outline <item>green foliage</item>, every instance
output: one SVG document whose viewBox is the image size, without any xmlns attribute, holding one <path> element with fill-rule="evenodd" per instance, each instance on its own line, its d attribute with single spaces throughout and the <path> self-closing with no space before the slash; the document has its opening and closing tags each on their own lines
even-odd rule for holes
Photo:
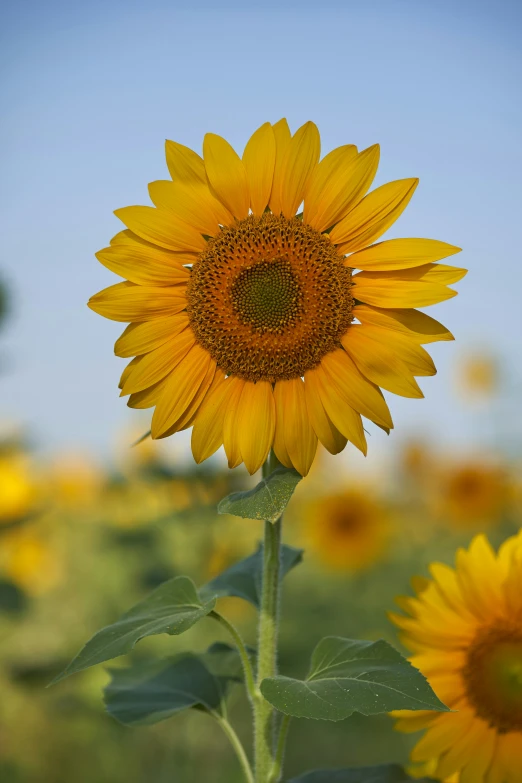
<svg viewBox="0 0 522 783">
<path fill-rule="evenodd" d="M 240 665 L 238 653 L 226 644 L 214 644 L 204 655 L 185 654 L 166 660 L 136 664 L 128 668 L 110 669 L 111 681 L 104 691 L 105 704 L 110 715 L 123 724 L 129 726 L 148 725 L 162 721 L 186 709 L 196 708 L 211 712 L 219 712 L 231 683 L 240 681 Z"/>
<path fill-rule="evenodd" d="M 406 783 L 413 780 L 400 766 L 394 764 L 392 765 L 383 765 L 342 770 L 319 770 L 307 773 L 297 778 L 294 778 L 287 783 Z M 416 778 L 417 783 L 430 783 L 430 779 L 424 777 L 421 779 Z"/>
<path fill-rule="evenodd" d="M 10 614 L 17 614 L 22 612 L 27 608 L 28 600 L 25 594 L 18 586 L 11 582 L 0 578 L 0 612 L 4 612 Z"/>
<path fill-rule="evenodd" d="M 265 679 L 261 685 L 262 694 L 276 709 L 288 715 L 305 718 L 338 721 L 346 718 L 356 711 L 366 716 L 398 709 L 447 711 L 446 707 L 436 697 L 424 676 L 397 651 L 383 640 L 373 642 L 345 639 L 338 637 L 325 637 L 317 646 L 313 652 L 310 671 L 305 681 L 279 676 Z"/>
<path fill-rule="evenodd" d="M 206 585 L 199 590 L 202 598 L 213 596 L 221 597 L 232 596 L 242 598 L 259 608 L 261 597 L 261 586 L 263 567 L 263 547 L 261 546 L 254 554 L 238 562 L 216 577 Z M 281 567 L 280 574 L 282 578 L 293 568 L 302 561 L 303 550 L 284 545 L 281 549 Z"/>
<path fill-rule="evenodd" d="M 194 584 L 188 577 L 180 576 L 165 582 L 146 598 L 123 615 L 118 621 L 96 633 L 60 675 L 52 683 L 57 682 L 71 674 L 130 652 L 136 643 L 144 637 L 165 633 L 172 635 L 180 635 L 212 611 L 215 605 L 215 598 L 211 598 L 204 602 L 200 600 Z"/>
<path fill-rule="evenodd" d="M 282 515 L 302 477 L 296 470 L 280 467 L 270 474 L 267 478 L 263 478 L 256 487 L 249 491 L 232 493 L 221 500 L 218 505 L 218 513 L 223 514 L 229 514 L 244 518 L 256 520 L 265 520 L 274 522 Z"/>
</svg>

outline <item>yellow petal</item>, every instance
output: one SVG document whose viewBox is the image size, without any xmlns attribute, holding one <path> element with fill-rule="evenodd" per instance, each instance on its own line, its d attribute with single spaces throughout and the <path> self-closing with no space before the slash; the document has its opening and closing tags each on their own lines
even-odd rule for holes
<svg viewBox="0 0 522 783">
<path fill-rule="evenodd" d="M 342 339 L 343 346 L 355 363 L 362 374 L 379 386 L 401 396 L 416 398 L 421 398 L 423 395 L 411 372 L 402 361 L 397 358 L 388 347 L 369 332 L 367 327 L 352 324 Z"/>
<path fill-rule="evenodd" d="M 355 158 L 349 157 L 347 161 L 339 164 L 331 174 L 322 192 L 315 201 L 315 207 L 308 219 L 306 215 L 306 205 L 307 200 L 305 196 L 305 205 L 304 220 L 321 232 L 331 227 L 340 220 L 360 201 L 371 185 L 377 170 L 379 159 L 379 145 L 375 145 L 360 153 Z"/>
<path fill-rule="evenodd" d="M 209 353 L 196 343 L 189 351 L 170 374 L 154 413 L 151 425 L 152 437 L 156 439 L 164 436 L 172 426 L 185 412 L 195 396 L 213 361 Z"/>
<path fill-rule="evenodd" d="M 212 207 L 213 198 L 206 183 L 198 183 L 187 186 L 182 183 L 165 180 L 159 180 L 149 184 L 149 195 L 155 206 L 159 209 L 173 212 L 177 218 L 193 228 L 199 233 L 209 236 L 215 236 L 220 230 L 219 224 Z"/>
<path fill-rule="evenodd" d="M 411 238 L 404 239 L 394 239 L 378 243 L 350 255 L 347 259 L 346 264 L 353 268 L 364 270 L 386 271 L 421 266 L 430 262 L 434 262 L 459 252 L 461 249 L 446 243 L 435 240 Z"/>
<path fill-rule="evenodd" d="M 96 294 L 89 300 L 88 305 L 92 310 L 103 316 L 112 320 L 126 322 L 139 322 L 163 316 L 171 316 L 185 309 L 186 305 L 186 286 L 160 287 L 150 287 L 140 286 L 127 282 L 122 282 L 109 287 Z"/>
<path fill-rule="evenodd" d="M 232 386 L 220 371 L 216 376 L 213 384 L 198 410 L 194 424 L 191 439 L 191 448 L 195 460 L 198 465 L 217 451 L 223 443 L 223 424 L 227 406 L 228 396 Z"/>
<path fill-rule="evenodd" d="M 393 422 L 387 405 L 378 387 L 362 375 L 349 355 L 341 348 L 322 357 L 321 365 L 330 381 L 335 386 L 351 408 L 378 424 L 387 428 L 393 428 Z"/>
<path fill-rule="evenodd" d="M 372 325 L 399 331 L 405 333 L 422 344 L 438 341 L 446 341 L 454 339 L 453 335 L 439 322 L 422 312 L 412 309 L 382 309 L 360 304 L 354 307 L 354 316 L 363 324 Z"/>
<path fill-rule="evenodd" d="M 360 414 L 351 408 L 336 388 L 330 383 L 329 379 L 321 365 L 314 369 L 315 379 L 322 403 L 329 418 L 338 430 L 366 456 L 367 446 Z"/>
<path fill-rule="evenodd" d="M 366 278 L 360 275 L 369 274 L 360 272 L 352 277 L 354 285 L 352 292 L 357 300 L 376 307 L 389 308 L 412 308 L 429 306 L 449 299 L 457 295 L 456 291 L 441 284 L 425 281 L 387 279 L 384 275 L 393 273 L 381 273 L 379 278 Z"/>
<path fill-rule="evenodd" d="M 204 163 L 202 158 L 193 150 L 177 142 L 166 140 L 165 146 L 167 166 L 173 181 L 179 182 L 189 185 L 199 183 L 206 184 L 206 176 Z"/>
<path fill-rule="evenodd" d="M 203 159 L 191 149 L 175 142 L 166 141 L 166 154 L 169 171 L 174 182 L 192 190 L 196 197 L 200 195 L 202 185 L 206 189 L 205 200 L 210 206 L 218 222 L 222 225 L 229 225 L 233 220 L 233 216 L 225 206 L 210 192 Z"/>
<path fill-rule="evenodd" d="M 282 119 L 273 125 L 273 129 L 276 147 L 276 151 L 274 168 L 273 183 L 269 204 L 271 211 L 277 215 L 281 213 L 281 187 L 283 166 L 291 138 L 291 134 L 286 119 Z"/>
<path fill-rule="evenodd" d="M 138 356 L 128 363 L 123 371 L 119 381 L 118 388 L 122 389 L 126 381 L 130 375 L 140 362 L 142 357 Z"/>
<path fill-rule="evenodd" d="M 124 229 L 116 234 L 110 241 L 110 247 L 119 246 L 121 251 L 123 246 L 132 247 L 134 250 L 136 245 L 138 245 L 167 255 L 172 259 L 172 263 L 181 265 L 193 263 L 198 254 L 196 251 L 173 251 L 158 247 L 158 245 L 139 236 L 129 229 Z"/>
<path fill-rule="evenodd" d="M 460 741 L 472 724 L 474 719 L 470 709 L 438 716 L 438 718 L 419 741 L 411 753 L 411 760 L 417 762 L 428 761 L 441 755 L 455 744 Z"/>
<path fill-rule="evenodd" d="M 277 427 L 283 429 L 285 447 L 290 461 L 295 469 L 303 476 L 307 475 L 314 459 L 317 447 L 317 436 L 311 425 L 306 405 L 304 383 L 300 377 L 289 380 L 276 382 L 274 393 L 277 409 Z"/>
<path fill-rule="evenodd" d="M 153 385 L 162 379 L 174 369 L 190 350 L 195 342 L 195 336 L 190 326 L 176 336 L 170 339 L 164 344 L 143 356 L 142 360 L 130 375 L 123 387 L 122 394 L 125 395 L 141 391 Z"/>
<path fill-rule="evenodd" d="M 381 343 L 384 349 L 392 353 L 399 361 L 403 362 L 413 375 L 424 376 L 430 376 L 436 374 L 436 368 L 429 354 L 420 346 L 418 342 L 404 333 L 370 325 L 361 326 L 353 325 L 354 329 L 363 330 L 366 338 Z M 350 344 L 350 328 L 342 339 L 346 339 L 347 344 Z"/>
<path fill-rule="evenodd" d="M 344 145 L 329 152 L 318 164 L 310 177 L 304 198 L 303 220 L 312 225 L 311 220 L 318 214 L 318 206 L 322 200 L 332 201 L 332 193 L 338 191 L 338 187 L 333 189 L 334 181 L 338 186 L 339 174 L 339 168 L 343 173 L 350 168 L 352 163 L 357 157 L 357 147 L 353 145 Z M 346 176 L 342 180 L 344 186 L 346 183 Z"/>
<path fill-rule="evenodd" d="M 161 437 L 168 437 L 193 425 L 197 413 L 207 394 L 212 386 L 216 371 L 216 363 L 212 358 L 208 363 L 207 372 L 203 375 L 200 383 L 194 396 L 190 402 L 180 415 L 170 426 Z"/>
<path fill-rule="evenodd" d="M 273 442 L 275 427 L 275 406 L 271 383 L 264 381 L 259 381 L 255 383 L 246 383 L 240 398 L 237 414 L 237 423 L 240 452 L 246 467 L 250 474 L 255 473 L 264 463 L 268 455 Z"/>
<path fill-rule="evenodd" d="M 369 245 L 381 236 L 397 219 L 404 210 L 409 202 L 418 183 L 418 179 L 406 179 L 388 183 L 376 189 L 370 193 L 334 227 L 330 235 L 332 242 L 339 246 L 340 252 L 345 253 L 357 251 Z"/>
<path fill-rule="evenodd" d="M 205 137 L 203 146 L 205 166 L 208 179 L 214 191 L 225 206 L 238 220 L 248 216 L 250 203 L 247 176 L 244 164 L 230 144 L 223 138 L 215 134 L 208 133 Z"/>
<path fill-rule="evenodd" d="M 147 409 L 155 406 L 158 402 L 160 398 L 167 380 L 167 377 L 152 386 L 139 392 L 130 395 L 127 403 L 128 407 L 135 409 Z"/>
<path fill-rule="evenodd" d="M 396 281 L 403 281 L 426 282 L 435 283 L 439 285 L 448 285 L 459 281 L 467 274 L 467 270 L 465 269 L 442 264 L 429 263 L 406 269 L 399 269 L 387 272 L 373 271 L 365 271 L 361 272 L 356 275 L 357 281 L 364 280 L 387 280 L 391 286 Z"/>
<path fill-rule="evenodd" d="M 332 454 L 340 453 L 346 446 L 347 440 L 334 425 L 326 413 L 321 398 L 315 370 L 310 370 L 305 375 L 305 396 L 309 418 L 315 432 L 324 447 Z"/>
<path fill-rule="evenodd" d="M 268 203 L 272 189 L 276 151 L 276 142 L 272 126 L 267 122 L 254 133 L 246 145 L 243 155 L 243 162 L 247 175 L 250 194 L 250 203 L 253 214 L 261 215 Z"/>
<path fill-rule="evenodd" d="M 115 355 L 125 358 L 147 353 L 157 348 L 179 333 L 189 325 L 189 319 L 185 312 L 164 318 L 157 318 L 140 323 L 130 323 L 115 344 Z"/>
<path fill-rule="evenodd" d="M 239 434 L 237 413 L 240 399 L 247 382 L 235 376 L 231 376 L 226 382 L 231 386 L 227 400 L 227 408 L 223 423 L 223 443 L 228 460 L 228 465 L 231 469 L 237 467 L 242 461 L 242 457 L 239 445 Z"/>
<path fill-rule="evenodd" d="M 189 225 L 178 219 L 169 211 L 146 206 L 131 206 L 115 210 L 114 214 L 132 231 L 139 236 L 154 244 L 167 249 L 177 251 L 195 251 L 199 252 L 205 249 L 206 243 L 202 235 Z"/>
<path fill-rule="evenodd" d="M 281 209 L 285 217 L 290 218 L 294 216 L 303 200 L 309 179 L 317 164 L 320 154 L 320 139 L 319 132 L 314 123 L 308 122 L 301 126 L 292 138 L 288 147 L 282 169 L 280 191 Z"/>
<path fill-rule="evenodd" d="M 112 245 L 96 253 L 96 258 L 108 269 L 134 283 L 138 284 L 156 286 L 172 285 L 186 283 L 189 277 L 189 271 L 175 258 L 174 254 L 144 245 L 134 243 L 123 245 Z M 188 254 L 185 263 L 192 263 L 193 259 Z"/>
</svg>

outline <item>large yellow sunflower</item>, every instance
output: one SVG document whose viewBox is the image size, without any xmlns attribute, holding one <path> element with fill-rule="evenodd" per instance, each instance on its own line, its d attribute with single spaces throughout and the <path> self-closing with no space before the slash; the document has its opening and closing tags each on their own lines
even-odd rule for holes
<svg viewBox="0 0 522 783">
<path fill-rule="evenodd" d="M 443 325 L 415 309 L 451 298 L 456 292 L 446 286 L 462 278 L 466 270 L 435 263 L 460 249 L 432 239 L 395 239 L 373 245 L 406 208 L 419 180 L 405 179 L 385 184 L 366 195 L 378 169 L 379 147 L 375 145 L 359 153 L 354 145 L 340 146 L 321 159 L 318 127 L 309 121 L 292 136 L 286 120 L 262 125 L 249 140 L 241 159 L 223 137 L 206 134 L 202 157 L 179 143 L 166 142 L 166 158 L 172 180 L 151 182 L 148 189 L 154 206 L 132 206 L 115 211 L 126 226 L 97 257 L 105 267 L 127 279 L 94 295 L 88 305 L 106 318 L 130 323 L 114 347 L 118 357 L 134 357 L 123 372 L 120 385 L 132 408 L 155 408 L 151 427 L 153 439 L 193 426 L 191 450 L 199 463 L 223 445 L 231 468 L 244 462 L 251 474 L 261 466 L 272 446 L 282 464 L 307 474 L 319 439 L 331 453 L 339 453 L 349 441 L 366 454 L 366 443 L 361 414 L 387 431 L 394 425 L 379 387 L 406 397 L 423 397 L 415 377 L 435 374 L 434 364 L 421 344 L 454 338 Z"/>
<path fill-rule="evenodd" d="M 444 780 L 448 778 L 459 783 L 520 783 L 522 779 L 522 533 L 507 540 L 496 555 L 483 535 L 476 536 L 468 550 L 458 550 L 455 570 L 437 562 L 430 567 L 433 579 L 416 582 L 417 598 L 399 598 L 399 605 L 409 616 L 392 614 L 392 620 L 402 629 L 403 641 L 414 653 L 411 662 L 423 672 L 440 698 L 454 711 L 446 713 L 398 711 L 393 714 L 398 718 L 397 729 L 408 732 L 428 729 L 413 751 L 412 761 L 427 763 L 437 778 Z"/>
</svg>

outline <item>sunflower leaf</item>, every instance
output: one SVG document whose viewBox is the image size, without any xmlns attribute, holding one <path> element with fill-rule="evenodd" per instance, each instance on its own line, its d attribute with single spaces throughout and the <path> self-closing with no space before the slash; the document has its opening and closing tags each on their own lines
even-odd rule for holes
<svg viewBox="0 0 522 783">
<path fill-rule="evenodd" d="M 413 780 L 399 765 L 393 764 L 389 765 L 383 765 L 348 769 L 328 770 L 318 770 L 310 772 L 296 778 L 292 778 L 288 783 L 406 783 Z M 420 779 L 416 778 L 416 783 L 435 783 L 432 779 L 424 777 Z"/>
<path fill-rule="evenodd" d="M 276 709 L 288 715 L 313 719 L 338 721 L 346 718 L 356 711 L 366 716 L 398 709 L 447 711 L 447 707 L 439 701 L 424 676 L 407 661 L 403 656 L 384 640 L 373 642 L 345 639 L 338 637 L 325 637 L 317 646 L 313 652 L 310 671 L 305 681 L 279 676 L 268 678 L 261 683 L 261 693 Z"/>
<path fill-rule="evenodd" d="M 201 588 L 199 593 L 203 601 L 206 597 L 215 596 L 219 597 L 232 596 L 244 599 L 259 609 L 261 597 L 261 585 L 263 566 L 263 549 L 261 545 L 254 554 L 236 563 Z M 281 551 L 281 578 L 302 561 L 303 551 L 283 544 Z"/>
<path fill-rule="evenodd" d="M 229 514 L 240 517 L 257 520 L 265 520 L 274 522 L 282 515 L 302 477 L 295 469 L 280 467 L 271 473 L 267 478 L 263 478 L 253 490 L 233 493 L 222 499 L 218 505 L 218 514 Z"/>
<path fill-rule="evenodd" d="M 220 711 L 230 685 L 241 680 L 241 665 L 237 652 L 228 645 L 219 643 L 214 645 L 203 655 L 188 653 L 159 661 L 139 663 L 127 668 L 109 669 L 111 680 L 104 690 L 104 700 L 108 713 L 122 724 L 129 726 L 150 725 L 171 717 L 186 709 L 195 708 L 211 712 Z"/>
<path fill-rule="evenodd" d="M 137 604 L 123 615 L 114 623 L 98 631 L 87 643 L 62 673 L 53 680 L 53 684 L 74 673 L 130 652 L 139 640 L 145 637 L 165 633 L 172 635 L 178 635 L 186 631 L 201 619 L 210 613 L 215 606 L 216 598 L 211 596 L 204 602 L 199 597 L 194 584 L 188 577 L 179 576 L 162 584 L 145 599 Z"/>
</svg>

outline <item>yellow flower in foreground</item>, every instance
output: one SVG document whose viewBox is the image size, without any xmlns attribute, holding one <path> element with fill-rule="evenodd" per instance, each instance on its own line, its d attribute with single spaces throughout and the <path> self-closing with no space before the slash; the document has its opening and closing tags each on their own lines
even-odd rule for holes
<svg viewBox="0 0 522 783">
<path fill-rule="evenodd" d="M 305 525 L 305 535 L 309 549 L 326 567 L 344 571 L 355 571 L 364 569 L 372 565 L 382 557 L 389 539 L 390 531 L 386 512 L 376 501 L 372 500 L 369 493 L 353 490 L 349 490 L 326 496 L 308 500 L 300 511 Z"/>
<path fill-rule="evenodd" d="M 272 445 L 280 461 L 306 475 L 313 460 L 319 439 L 332 454 L 342 451 L 348 440 L 367 453 L 361 414 L 388 431 L 393 423 L 379 387 L 406 397 L 423 397 L 415 377 L 435 374 L 434 364 L 421 344 L 454 339 L 444 326 L 416 309 L 452 298 L 456 292 L 446 286 L 463 278 L 466 270 L 435 263 L 460 249 L 432 239 L 396 239 L 374 244 L 405 209 L 419 181 L 412 178 L 388 183 L 367 194 L 376 173 L 380 148 L 375 145 L 359 153 L 354 145 L 339 146 L 320 161 L 320 138 L 316 126 L 309 121 L 292 136 L 285 120 L 263 124 L 250 138 L 241 159 L 221 136 L 206 134 L 202 157 L 179 143 L 167 141 L 166 156 L 172 180 L 151 182 L 149 192 L 154 206 L 132 206 L 115 211 L 126 227 L 96 256 L 105 267 L 127 279 L 92 296 L 88 306 L 107 318 L 130 323 L 114 347 L 118 356 L 132 358 L 119 383 L 132 408 L 153 408 L 152 438 L 161 438 L 192 426 L 192 451 L 198 463 L 224 445 L 230 468 L 243 463 L 252 474 L 263 464 Z"/>
<path fill-rule="evenodd" d="M 444 779 L 454 775 L 458 783 L 520 783 L 522 779 L 522 533 L 507 540 L 496 555 L 483 535 L 475 537 L 468 550 L 458 550 L 455 570 L 438 562 L 431 566 L 432 579 L 417 583 L 417 598 L 400 598 L 398 604 L 409 616 L 392 614 L 391 619 L 401 629 L 404 644 L 415 653 L 410 661 L 423 672 L 438 695 L 454 712 L 446 713 L 398 711 L 393 714 L 399 719 L 396 727 L 405 732 L 428 729 L 412 752 L 412 761 L 430 763 L 436 777 Z"/>
<path fill-rule="evenodd" d="M 499 522 L 507 508 L 509 497 L 509 489 L 506 473 L 500 465 L 477 460 L 471 460 L 447 467 L 437 488 L 437 499 L 438 513 L 449 523 L 462 528 L 480 525 L 492 525 Z"/>
</svg>

